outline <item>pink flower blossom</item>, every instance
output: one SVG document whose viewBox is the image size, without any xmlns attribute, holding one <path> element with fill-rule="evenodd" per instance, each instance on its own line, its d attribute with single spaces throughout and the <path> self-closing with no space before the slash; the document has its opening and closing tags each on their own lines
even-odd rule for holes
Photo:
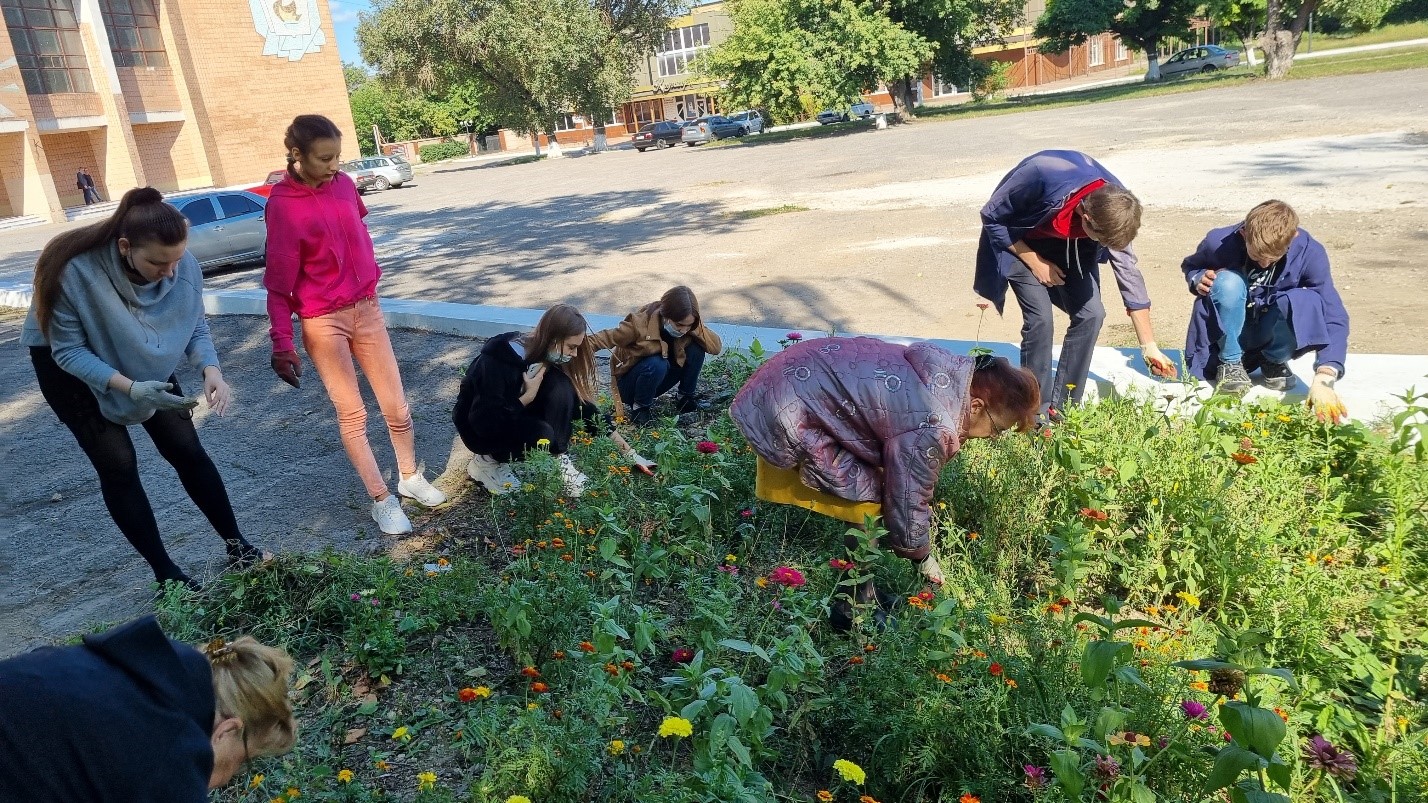
<svg viewBox="0 0 1428 803">
<path fill-rule="evenodd" d="M 794 341 L 800 341 L 803 337 L 802 333 L 795 331 L 791 331 L 786 334 L 785 337 L 787 340 Z"/>
<path fill-rule="evenodd" d="M 739 515 L 744 518 L 749 518 L 753 517 L 754 513 L 753 508 L 746 508 L 739 511 Z"/>
<path fill-rule="evenodd" d="M 833 558 L 828 563 L 829 567 L 837 571 L 845 572 L 850 571 L 856 568 L 854 563 L 840 558 Z"/>
<path fill-rule="evenodd" d="M 718 443 L 711 441 L 705 440 L 703 441 L 699 441 L 696 445 L 696 450 L 701 453 L 706 454 L 713 454 L 720 451 L 720 447 Z"/>
<path fill-rule="evenodd" d="M 350 600 L 356 602 L 361 601 L 361 595 L 357 593 L 352 593 L 350 596 Z"/>
<path fill-rule="evenodd" d="M 679 648 L 672 651 L 671 658 L 674 663 L 681 664 L 687 664 L 693 660 L 695 656 L 693 650 L 686 648 Z"/>
<path fill-rule="evenodd" d="M 781 566 L 776 568 L 769 574 L 768 578 L 770 582 L 790 588 L 803 587 L 806 583 L 806 579 L 802 573 L 795 569 L 785 566 Z"/>
<path fill-rule="evenodd" d="M 1207 707 L 1198 701 L 1187 699 L 1179 705 L 1185 717 L 1192 720 L 1203 720 L 1208 719 L 1209 715 Z"/>
</svg>

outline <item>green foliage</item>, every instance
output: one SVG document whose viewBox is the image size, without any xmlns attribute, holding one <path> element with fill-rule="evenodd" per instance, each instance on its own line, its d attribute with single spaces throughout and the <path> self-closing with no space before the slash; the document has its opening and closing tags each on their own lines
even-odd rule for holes
<svg viewBox="0 0 1428 803">
<path fill-rule="evenodd" d="M 1319 12 L 1336 20 L 1344 27 L 1357 32 L 1369 31 L 1381 25 L 1388 14 L 1401 4 L 1403 0 L 1324 0 L 1319 6 Z"/>
<path fill-rule="evenodd" d="M 972 97 L 975 102 L 987 102 L 1001 99 L 1010 85 L 1010 77 L 1012 70 L 1012 63 L 1002 61 L 992 61 L 990 62 L 978 62 L 978 68 L 973 71 Z"/>
<path fill-rule="evenodd" d="M 697 63 L 700 73 L 725 83 L 721 94 L 728 106 L 764 108 L 776 122 L 806 118 L 808 108 L 840 108 L 888 80 L 917 72 L 933 55 L 933 47 L 923 38 L 892 21 L 883 6 L 854 0 L 737 0 L 729 6 L 734 29 L 729 38 L 703 55 Z"/>
<path fill-rule="evenodd" d="M 424 92 L 369 74 L 361 68 L 348 65 L 344 68 L 349 91 L 349 98 L 363 154 L 374 154 L 376 149 L 372 126 L 377 126 L 387 140 L 396 141 L 455 135 L 470 130 L 479 130 L 488 126 L 492 121 L 482 110 L 476 88 L 468 82 L 452 86 L 441 92 Z"/>
<path fill-rule="evenodd" d="M 422 162 L 435 162 L 469 155 L 469 147 L 465 142 L 449 141 L 424 146 L 420 149 L 419 154 Z"/>
<path fill-rule="evenodd" d="M 1189 36 L 1189 21 L 1203 7 L 1200 0 L 1050 0 L 1045 11 L 1035 24 L 1035 35 L 1046 40 L 1039 46 L 1042 53 L 1060 53 L 1075 45 L 1083 44 L 1088 37 L 1107 31 L 1116 34 L 1131 48 L 1146 53 L 1150 64 L 1146 80 L 1158 80 L 1157 48 L 1163 39 Z"/>
</svg>

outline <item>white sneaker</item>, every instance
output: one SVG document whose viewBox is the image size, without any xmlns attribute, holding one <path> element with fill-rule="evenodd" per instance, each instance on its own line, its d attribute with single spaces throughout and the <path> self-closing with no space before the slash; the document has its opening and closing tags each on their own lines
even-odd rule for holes
<svg viewBox="0 0 1428 803">
<path fill-rule="evenodd" d="M 406 534 L 412 531 L 412 526 L 408 518 L 402 509 L 400 500 L 398 496 L 389 494 L 386 498 L 380 501 L 374 501 L 372 507 L 372 517 L 383 533 L 390 535 Z"/>
<path fill-rule="evenodd" d="M 442 492 L 431 485 L 420 471 L 412 476 L 401 479 L 397 485 L 397 490 L 400 495 L 414 499 L 423 505 L 429 507 L 434 507 L 442 504 L 447 501 L 447 496 Z"/>
<path fill-rule="evenodd" d="M 573 497 L 581 496 L 588 481 L 588 477 L 578 470 L 568 455 L 560 455 L 557 459 L 560 466 L 566 494 Z"/>
<path fill-rule="evenodd" d="M 474 456 L 468 467 L 468 475 L 474 480 L 482 484 L 490 493 L 499 495 L 511 492 L 519 486 L 519 481 L 508 465 L 500 462 L 489 456 L 479 454 Z"/>
</svg>

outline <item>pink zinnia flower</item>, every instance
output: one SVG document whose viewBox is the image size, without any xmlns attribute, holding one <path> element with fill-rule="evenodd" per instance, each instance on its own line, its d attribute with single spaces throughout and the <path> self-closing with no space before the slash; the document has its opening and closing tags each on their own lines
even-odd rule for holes
<svg viewBox="0 0 1428 803">
<path fill-rule="evenodd" d="M 800 332 L 794 331 L 792 332 L 788 332 L 785 336 L 785 338 L 791 341 L 799 341 L 804 337 Z"/>
<path fill-rule="evenodd" d="M 705 440 L 703 441 L 699 441 L 696 445 L 696 450 L 701 453 L 708 454 L 713 454 L 720 451 L 720 447 L 718 443 L 711 441 Z"/>
<path fill-rule="evenodd" d="M 692 649 L 686 648 L 678 648 L 672 652 L 671 657 L 672 661 L 679 664 L 687 664 L 694 659 L 695 655 Z"/>
<path fill-rule="evenodd" d="M 1185 717 L 1192 720 L 1201 720 L 1208 719 L 1208 711 L 1207 707 L 1198 701 L 1187 699 L 1179 705 Z"/>
<path fill-rule="evenodd" d="M 790 588 L 802 587 L 806 584 L 806 580 L 802 573 L 795 569 L 785 566 L 780 566 L 775 569 L 769 574 L 768 578 L 770 582 Z"/>
<path fill-rule="evenodd" d="M 853 570 L 855 568 L 855 564 L 849 561 L 838 558 L 834 558 L 829 561 L 828 564 L 833 570 L 845 572 Z"/>
<path fill-rule="evenodd" d="M 753 508 L 746 508 L 739 511 L 739 515 L 744 518 L 749 518 L 753 517 L 754 513 Z"/>
<path fill-rule="evenodd" d="M 1028 789 L 1035 790 L 1043 788 L 1046 784 L 1046 770 L 1040 767 L 1033 765 L 1024 765 L 1025 784 Z"/>
</svg>

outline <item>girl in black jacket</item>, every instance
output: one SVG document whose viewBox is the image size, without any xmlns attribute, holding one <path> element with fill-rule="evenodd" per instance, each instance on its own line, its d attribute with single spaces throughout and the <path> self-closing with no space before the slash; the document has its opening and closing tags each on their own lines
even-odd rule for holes
<svg viewBox="0 0 1428 803">
<path fill-rule="evenodd" d="M 589 479 L 575 467 L 567 452 L 577 418 L 586 431 L 598 431 L 602 425 L 637 467 L 647 473 L 655 466 L 635 453 L 596 407 L 594 350 L 586 337 L 588 325 L 583 316 L 570 305 L 558 305 L 548 310 L 529 334 L 507 333 L 490 338 L 465 373 L 453 414 L 453 423 L 466 446 L 475 454 L 467 473 L 494 494 L 506 493 L 520 485 L 507 464 L 523 459 L 526 451 L 545 445 L 560 463 L 567 493 L 578 497 Z"/>
</svg>

